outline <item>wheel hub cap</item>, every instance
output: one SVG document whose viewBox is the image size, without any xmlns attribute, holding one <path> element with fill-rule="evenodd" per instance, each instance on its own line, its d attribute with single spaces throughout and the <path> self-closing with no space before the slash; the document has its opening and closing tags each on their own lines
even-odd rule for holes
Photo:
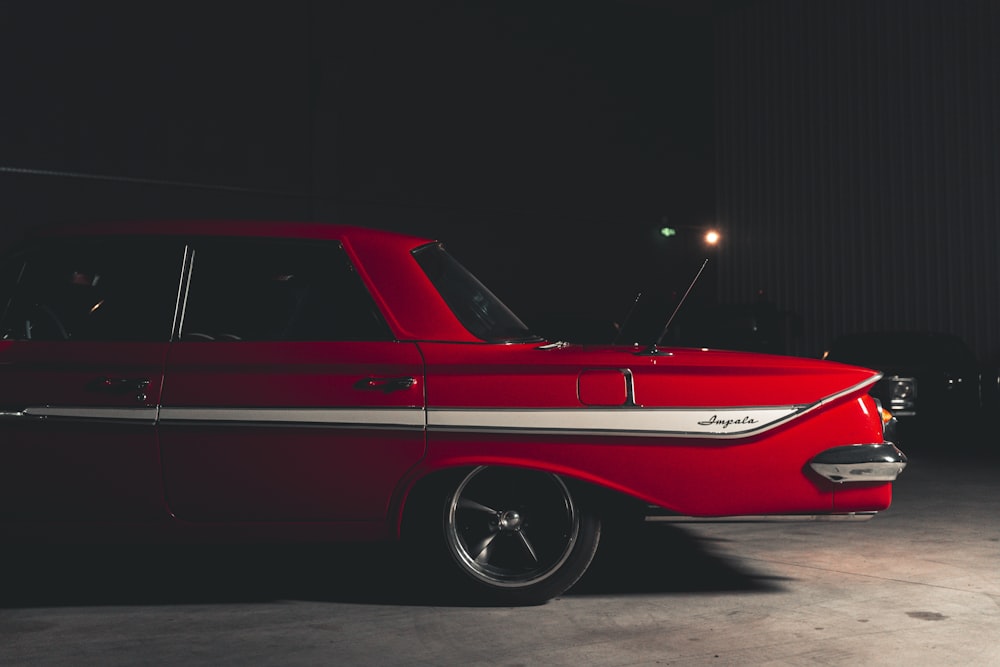
<svg viewBox="0 0 1000 667">
<path fill-rule="evenodd" d="M 498 524 L 501 531 L 516 531 L 520 529 L 522 525 L 522 519 L 519 513 L 513 510 L 506 510 L 508 511 L 501 512 L 498 518 Z"/>
</svg>

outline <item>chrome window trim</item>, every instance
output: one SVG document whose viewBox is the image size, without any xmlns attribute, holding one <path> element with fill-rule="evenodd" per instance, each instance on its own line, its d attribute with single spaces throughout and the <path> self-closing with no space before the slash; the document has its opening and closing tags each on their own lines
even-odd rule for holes
<svg viewBox="0 0 1000 667">
<path fill-rule="evenodd" d="M 182 334 L 190 284 L 190 278 L 193 267 L 195 255 L 195 249 L 190 246 L 190 244 L 185 243 L 181 268 L 178 285 L 177 299 L 175 305 L 175 312 L 170 341 L 174 342 L 178 340 Z"/>
</svg>

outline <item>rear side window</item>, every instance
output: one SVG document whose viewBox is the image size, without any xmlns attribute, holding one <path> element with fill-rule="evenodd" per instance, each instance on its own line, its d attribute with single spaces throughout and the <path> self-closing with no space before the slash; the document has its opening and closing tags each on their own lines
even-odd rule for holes
<svg viewBox="0 0 1000 667">
<path fill-rule="evenodd" d="M 176 306 L 183 251 L 179 244 L 154 238 L 119 239 L 88 239 L 43 241 L 6 258 L 0 267 L 2 310 L 0 314 L 0 330 L 5 339 L 42 341 L 169 341 Z"/>
<path fill-rule="evenodd" d="M 339 243 L 318 241 L 291 241 L 276 239 L 200 240 L 193 245 L 191 279 L 181 325 L 181 341 L 271 341 L 390 340 L 392 335 L 365 286 Z"/>
</svg>

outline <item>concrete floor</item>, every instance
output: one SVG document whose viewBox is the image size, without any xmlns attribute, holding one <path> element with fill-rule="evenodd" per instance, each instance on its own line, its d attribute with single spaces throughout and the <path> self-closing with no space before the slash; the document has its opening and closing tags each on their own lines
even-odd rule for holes
<svg viewBox="0 0 1000 667">
<path fill-rule="evenodd" d="M 0 614 L 0 665 L 317 665 L 859 665 L 1000 665 L 1000 464 L 970 456 L 961 461 L 917 452 L 897 485 L 894 507 L 867 523 L 754 524 L 651 526 L 633 534 L 608 534 L 590 573 L 573 591 L 543 606 L 526 608 L 467 608 L 432 604 L 416 574 L 407 570 L 397 550 L 382 547 L 152 548 L 86 548 L 58 554 L 23 549 L 6 551 Z"/>
</svg>

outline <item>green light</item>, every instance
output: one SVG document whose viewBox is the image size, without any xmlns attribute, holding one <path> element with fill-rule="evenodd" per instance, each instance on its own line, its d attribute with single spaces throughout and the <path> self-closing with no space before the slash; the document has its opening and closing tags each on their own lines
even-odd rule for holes
<svg viewBox="0 0 1000 667">
<path fill-rule="evenodd" d="M 664 227 L 660 229 L 660 234 L 664 237 L 668 238 L 676 235 L 677 233 L 676 229 L 668 227 Z"/>
</svg>

